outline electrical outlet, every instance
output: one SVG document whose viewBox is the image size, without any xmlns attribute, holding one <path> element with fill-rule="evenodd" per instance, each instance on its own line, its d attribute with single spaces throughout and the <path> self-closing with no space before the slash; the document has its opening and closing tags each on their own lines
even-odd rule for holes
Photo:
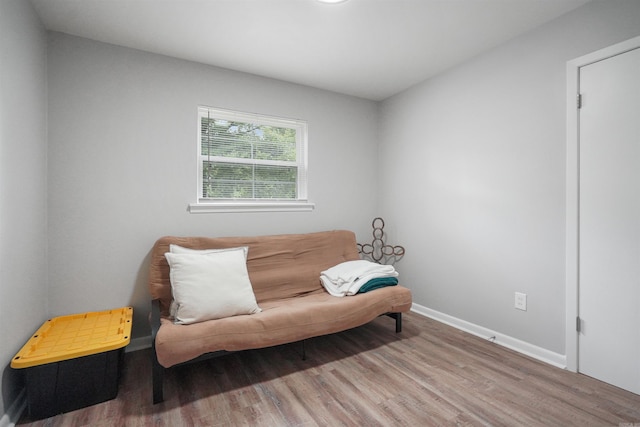
<svg viewBox="0 0 640 427">
<path fill-rule="evenodd" d="M 523 293 L 517 292 L 515 294 L 515 308 L 521 310 L 526 311 L 527 309 L 527 295 Z"/>
</svg>

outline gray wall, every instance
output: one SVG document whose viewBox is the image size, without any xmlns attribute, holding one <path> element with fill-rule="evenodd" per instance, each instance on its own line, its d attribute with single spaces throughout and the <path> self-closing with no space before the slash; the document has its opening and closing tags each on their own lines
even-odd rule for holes
<svg viewBox="0 0 640 427">
<path fill-rule="evenodd" d="M 46 35 L 27 0 L 0 0 L 0 329 L 2 373 L 1 415 L 15 400 L 22 383 L 7 365 L 26 339 L 47 317 L 132 304 L 136 310 L 134 337 L 146 337 L 149 299 L 146 288 L 148 253 L 155 239 L 164 234 L 225 236 L 308 231 L 337 228 L 352 228 L 363 242 L 371 239 L 371 218 L 383 213 L 391 243 L 404 245 L 408 252 L 397 268 L 419 304 L 559 353 L 564 353 L 564 290 L 565 62 L 570 59 L 640 34 L 640 1 L 595 1 L 549 24 L 379 104 L 304 87 L 54 33 L 49 35 L 48 62 Z M 310 198 L 318 206 L 312 213 L 188 214 L 185 208 L 195 200 L 196 108 L 199 104 L 304 119 L 309 122 Z M 529 294 L 529 312 L 513 310 L 513 291 Z"/>
<path fill-rule="evenodd" d="M 413 290 L 415 302 L 423 306 L 560 354 L 565 354 L 565 149 L 566 61 L 640 34 L 640 1 L 607 0 L 594 2 L 381 103 L 380 159 L 384 167 L 381 211 L 388 223 L 394 224 L 398 240 L 408 249 L 400 270 L 404 281 Z M 514 310 L 514 291 L 528 293 L 528 312 Z"/>
<path fill-rule="evenodd" d="M 46 204 L 47 199 L 46 180 L 46 34 L 29 2 L 21 0 L 0 0 L 0 364 L 2 383 L 0 403 L 0 425 L 9 421 L 5 412 L 9 410 L 22 386 L 19 373 L 9 367 L 12 358 L 30 336 L 48 317 L 46 277 L 46 259 L 47 227 Z"/>
<path fill-rule="evenodd" d="M 49 41 L 48 80 L 49 94 L 49 303 L 51 316 L 129 305 L 134 305 L 134 338 L 149 335 L 148 323 L 149 299 L 146 285 L 149 252 L 155 240 L 162 235 L 197 235 L 220 236 L 306 232 L 330 229 L 351 229 L 361 236 L 369 237 L 371 219 L 376 215 L 377 146 L 376 103 L 300 86 L 52 32 Z M 315 211 L 301 213 L 189 214 L 186 206 L 196 198 L 197 105 L 204 105 L 306 120 L 309 126 L 309 199 L 317 205 Z"/>
</svg>

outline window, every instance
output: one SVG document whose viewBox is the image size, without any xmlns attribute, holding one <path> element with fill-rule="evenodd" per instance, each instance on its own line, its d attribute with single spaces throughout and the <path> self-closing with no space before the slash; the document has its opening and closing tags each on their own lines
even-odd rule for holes
<svg viewBox="0 0 640 427">
<path fill-rule="evenodd" d="M 307 202 L 307 122 L 204 107 L 198 108 L 198 204 L 190 206 L 190 212 L 213 211 L 276 210 L 309 210 L 314 207 Z"/>
</svg>

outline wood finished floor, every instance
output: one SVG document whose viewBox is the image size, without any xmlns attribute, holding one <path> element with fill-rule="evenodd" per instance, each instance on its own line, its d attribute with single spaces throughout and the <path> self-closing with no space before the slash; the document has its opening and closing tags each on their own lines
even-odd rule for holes
<svg viewBox="0 0 640 427">
<path fill-rule="evenodd" d="M 301 360 L 301 345 L 297 343 L 271 348 L 237 353 L 220 358 L 168 370 L 165 377 L 165 402 L 154 406 L 151 402 L 151 368 L 148 350 L 127 353 L 117 399 L 33 423 L 25 415 L 17 425 L 26 426 L 386 426 L 452 426 L 456 425 L 533 426 L 640 426 L 640 396 L 587 377 L 550 366 L 422 316 L 410 313 L 404 316 L 403 333 L 395 334 L 393 319 L 382 317 L 365 326 L 338 334 L 311 339 L 306 342 L 307 361 Z"/>
</svg>

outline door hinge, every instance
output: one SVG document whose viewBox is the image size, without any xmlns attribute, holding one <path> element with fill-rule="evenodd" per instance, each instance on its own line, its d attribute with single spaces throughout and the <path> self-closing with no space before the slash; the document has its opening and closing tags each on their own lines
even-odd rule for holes
<svg viewBox="0 0 640 427">
<path fill-rule="evenodd" d="M 582 94 L 578 93 L 576 98 L 577 108 L 580 109 L 582 108 L 583 102 L 582 98 Z"/>
<path fill-rule="evenodd" d="M 576 319 L 576 330 L 579 334 L 581 331 L 581 320 L 579 316 L 577 316 Z"/>
</svg>

